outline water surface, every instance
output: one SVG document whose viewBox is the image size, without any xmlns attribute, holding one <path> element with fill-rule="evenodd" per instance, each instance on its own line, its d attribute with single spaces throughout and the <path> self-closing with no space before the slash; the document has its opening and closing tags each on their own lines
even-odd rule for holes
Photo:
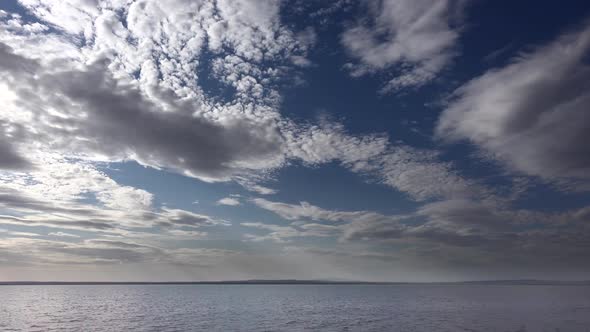
<svg viewBox="0 0 590 332">
<path fill-rule="evenodd" d="M 0 286 L 0 331 L 426 331 L 590 331 L 590 286 L 430 285 L 98 285 L 36 286 Z"/>
</svg>

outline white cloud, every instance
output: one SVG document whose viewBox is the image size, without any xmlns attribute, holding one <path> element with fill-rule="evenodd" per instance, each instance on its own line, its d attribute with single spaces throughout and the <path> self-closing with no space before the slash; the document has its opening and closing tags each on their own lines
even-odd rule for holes
<svg viewBox="0 0 590 332">
<path fill-rule="evenodd" d="M 330 122 L 328 118 L 323 118 L 318 125 L 304 126 L 297 126 L 293 124 L 282 126 L 290 129 L 282 132 L 287 141 L 288 154 L 297 158 L 310 165 L 317 165 L 334 161 L 338 161 L 345 167 L 356 173 L 367 175 L 378 179 L 385 184 L 407 194 L 414 200 L 421 201 L 434 198 L 481 197 L 489 197 L 494 194 L 483 185 L 460 175 L 451 162 L 442 162 L 439 158 L 439 152 L 434 150 L 417 149 L 403 144 L 392 145 L 387 136 L 378 134 L 366 135 L 350 135 L 341 124 Z"/>
<path fill-rule="evenodd" d="M 346 30 L 342 37 L 342 42 L 352 55 L 361 62 L 357 65 L 349 65 L 353 75 L 360 75 L 379 70 L 389 69 L 394 66 L 399 73 L 384 86 L 383 93 L 409 87 L 418 87 L 425 84 L 434 79 L 437 75 L 452 59 L 459 33 L 456 23 L 465 1 L 442 0 L 438 1 L 426 0 L 394 0 L 392 1 L 366 1 L 369 13 L 368 17 Z"/>
<path fill-rule="evenodd" d="M 226 197 L 221 199 L 216 202 L 218 205 L 235 206 L 237 206 L 241 204 L 241 203 L 239 200 L 239 199 L 232 197 Z"/>
<path fill-rule="evenodd" d="M 152 205 L 153 195 L 147 191 L 119 184 L 100 171 L 91 163 L 73 160 L 67 160 L 53 154 L 33 154 L 35 162 L 43 163 L 43 166 L 27 172 L 0 172 L 0 207 L 4 213 L 0 217 L 0 223 L 28 226 L 44 226 L 61 229 L 73 229 L 85 231 L 129 235 L 128 229 L 143 229 L 142 231 L 153 232 L 155 226 L 166 227 L 196 227 L 227 225 L 228 222 L 181 209 L 157 208 Z M 52 232 L 55 234 L 64 232 Z"/>
<path fill-rule="evenodd" d="M 438 151 L 416 149 L 408 146 L 400 145 L 391 148 L 385 153 L 377 158 L 367 160 L 357 168 L 357 172 L 373 174 L 380 179 L 383 183 L 406 193 L 415 200 L 420 201 L 436 198 L 485 197 L 493 195 L 486 187 L 460 175 L 451 162 L 443 162 L 439 160 Z"/>
<path fill-rule="evenodd" d="M 190 227 L 197 228 L 205 226 L 213 226 L 218 225 L 227 226 L 231 225 L 228 221 L 216 219 L 209 216 L 179 209 L 172 209 L 163 207 L 161 212 L 153 215 L 155 218 L 157 224 L 161 226 L 178 227 Z"/>
<path fill-rule="evenodd" d="M 92 30 L 92 21 L 98 13 L 97 1 L 91 0 L 66 0 L 57 2 L 49 0 L 18 0 L 22 5 L 33 11 L 34 14 L 43 20 L 53 25 L 58 26 L 68 32 L 74 34 L 85 34 L 88 36 Z"/>
<path fill-rule="evenodd" d="M 24 264 L 58 265 L 89 264 L 95 265 L 100 264 L 148 263 L 204 266 L 237 253 L 230 250 L 207 248 L 185 248 L 171 249 L 134 242 L 102 239 L 91 239 L 74 242 L 55 241 L 18 237 L 0 239 L 0 260 L 5 264 L 15 265 Z"/>
<path fill-rule="evenodd" d="M 262 194 L 274 194 L 276 190 L 259 185 L 274 170 L 298 159 L 307 165 L 318 165 L 335 161 L 357 173 L 369 174 L 418 200 L 461 193 L 470 183 L 460 178 L 449 163 L 438 163 L 436 153 L 392 146 L 385 134 L 350 135 L 343 126 L 327 118 L 320 119 L 319 124 L 299 124 L 279 116 L 272 77 L 280 77 L 292 56 L 303 56 L 315 41 L 314 33 L 308 29 L 300 33 L 290 31 L 280 23 L 277 2 L 266 1 L 256 9 L 250 1 L 220 2 L 217 13 L 211 2 L 189 3 L 196 16 L 188 17 L 176 1 L 139 1 L 130 6 L 128 12 L 119 10 L 123 4 L 102 3 L 93 22 L 93 38 L 87 38 L 78 53 L 65 59 L 51 58 L 52 67 L 39 56 L 30 56 L 24 42 L 16 43 L 14 38 L 4 40 L 14 48 L 3 48 L 3 55 L 12 62 L 4 66 L 4 77 L 11 86 L 12 97 L 3 99 L 12 111 L 1 114 L 10 128 L 26 128 L 20 138 L 11 144 L 10 150 L 17 152 L 42 148 L 70 157 L 110 162 L 132 160 L 151 167 L 174 171 L 210 182 L 235 180 L 249 190 Z M 229 103 L 208 95 L 197 85 L 199 57 L 204 47 L 213 47 L 214 55 L 210 62 L 213 74 L 226 83 L 235 86 L 238 92 Z M 34 35 L 39 45 L 43 39 L 51 45 L 56 34 L 38 33 Z M 207 44 L 209 38 L 224 45 L 224 52 L 217 52 L 215 47 Z M 26 4 L 29 8 L 46 7 L 52 3 L 34 1 Z M 216 33 L 204 31 L 208 25 L 215 26 Z M 121 15 L 127 15 L 127 28 L 123 24 Z M 140 127 L 134 126 L 138 121 L 145 124 Z M 436 184 L 426 183 L 426 179 L 434 180 Z M 55 15 L 45 9 L 44 15 Z M 32 121 L 35 117 L 44 121 Z"/>
<path fill-rule="evenodd" d="M 120 185 L 99 170 L 93 163 L 68 160 L 54 153 L 43 153 L 38 152 L 29 154 L 37 167 L 32 170 L 24 172 L 6 172 L 0 173 L 0 193 L 12 193 L 12 198 L 22 197 L 32 202 L 43 202 L 51 206 L 61 206 L 74 204 L 86 198 L 95 198 L 101 206 L 108 209 L 133 212 L 134 211 L 143 211 L 151 209 L 153 195 L 147 191 L 127 186 Z M 27 208 L 34 208 L 34 205 L 28 204 Z M 37 206 L 45 206 L 41 204 Z"/>
<path fill-rule="evenodd" d="M 175 0 L 159 1 L 138 1 L 131 4 L 109 1 L 67 1 L 60 3 L 42 0 L 22 0 L 22 4 L 41 20 L 63 30 L 65 36 L 43 28 L 33 29 L 19 17 L 3 12 L 0 21 L 3 25 L 0 41 L 6 44 L 3 48 L 3 81 L 12 83 L 7 93 L 17 98 L 2 98 L 8 109 L 3 118 L 12 128 L 20 126 L 43 137 L 28 137 L 38 143 L 46 140 L 47 148 L 65 155 L 110 161 L 133 160 L 153 167 L 170 169 L 207 181 L 240 180 L 255 191 L 268 195 L 275 191 L 252 182 L 268 170 L 282 166 L 290 156 L 283 149 L 278 120 L 276 81 L 288 72 L 293 56 L 304 60 L 307 50 L 314 43 L 313 31 L 293 32 L 280 23 L 279 1 L 209 1 L 199 2 Z M 205 93 L 198 84 L 199 66 L 210 67 L 215 78 L 237 89 L 236 94 L 227 100 Z M 118 137 L 112 134 L 132 133 L 124 128 L 134 125 L 120 118 L 108 125 L 102 122 L 105 109 L 113 109 L 116 116 L 126 113 L 129 120 L 143 115 L 155 121 L 146 125 L 146 131 Z M 24 165 L 15 147 L 1 143 L 6 159 L 1 165 Z M 201 143 L 214 148 L 204 159 L 196 146 Z M 207 49 L 213 53 L 205 63 L 201 61 L 200 54 Z M 172 148 L 189 144 L 190 148 L 183 153 Z M 37 96 L 19 105 L 24 94 Z M 251 147 L 243 144 L 258 135 Z M 150 151 L 142 151 L 142 144 L 150 144 Z M 114 130 L 109 133 L 96 131 L 108 127 Z M 180 123 L 187 125 L 185 134 L 179 127 Z M 171 131 L 164 128 L 166 123 L 174 127 Z M 215 138 L 217 129 L 225 132 Z M 30 121 L 41 117 L 45 121 Z M 167 145 L 159 148 L 154 143 Z M 112 142 L 103 141 L 111 136 Z"/>
<path fill-rule="evenodd" d="M 588 208 L 577 209 L 560 213 L 539 212 L 531 210 L 520 210 L 497 204 L 493 201 L 483 201 L 463 199 L 454 199 L 431 202 L 421 206 L 411 213 L 404 215 L 385 215 L 369 211 L 340 211 L 328 210 L 308 203 L 292 204 L 256 199 L 255 204 L 276 214 L 287 220 L 296 220 L 287 226 L 258 223 L 246 223 L 241 225 L 266 231 L 264 234 L 249 234 L 245 235 L 247 241 L 272 241 L 278 243 L 287 243 L 298 237 L 332 237 L 342 245 L 364 244 L 369 245 L 380 244 L 386 246 L 403 245 L 409 251 L 408 255 L 419 255 L 423 259 L 422 255 L 434 255 L 442 260 L 447 254 L 460 255 L 465 259 L 486 260 L 500 260 L 503 255 L 513 254 L 526 261 L 542 252 L 551 252 L 552 256 L 564 259 L 568 256 L 559 252 L 559 247 L 563 247 L 565 252 L 573 253 L 572 261 L 584 257 L 586 251 L 580 245 L 581 238 L 590 231 L 583 223 L 588 217 Z M 471 252 L 457 250 L 457 248 L 470 248 Z M 329 221 L 336 224 L 321 224 L 320 221 Z M 568 225 L 569 231 L 564 230 L 563 225 Z M 553 249 L 544 248 L 544 242 Z M 439 254 L 428 250 L 440 250 Z"/>
<path fill-rule="evenodd" d="M 283 233 L 292 234 L 297 234 L 297 236 L 309 236 L 309 234 L 317 234 L 314 236 L 330 236 L 339 237 L 341 241 L 355 240 L 369 238 L 388 238 L 394 236 L 391 234 L 395 231 L 396 237 L 400 237 L 406 228 L 402 222 L 413 215 L 395 215 L 389 216 L 370 211 L 341 211 L 324 209 L 306 202 L 302 202 L 298 205 L 279 202 L 274 202 L 259 198 L 252 200 L 256 205 L 272 212 L 287 220 L 298 220 L 291 225 L 298 226 L 306 231 L 302 233 L 290 226 L 280 232 L 275 231 L 272 237 L 285 237 Z M 339 224 L 336 225 L 327 225 L 316 223 L 318 221 L 327 221 Z M 266 228 L 271 229 L 275 225 L 267 226 L 262 226 L 258 225 L 259 228 Z M 305 222 L 306 218 L 315 222 L 313 223 Z"/>
<path fill-rule="evenodd" d="M 81 237 L 79 236 L 74 234 L 58 231 L 60 232 L 52 232 L 48 233 L 49 236 L 64 237 L 77 238 Z"/>
<path fill-rule="evenodd" d="M 32 74 L 20 71 L 7 77 L 8 81 L 19 87 L 18 93 L 22 98 L 26 94 L 35 94 L 37 98 L 29 98 L 25 106 L 27 110 L 41 110 L 35 116 L 42 117 L 46 120 L 26 124 L 32 127 L 28 137 L 23 137 L 23 141 L 34 140 L 39 144 L 39 136 L 46 136 L 43 141 L 48 149 L 88 159 L 105 158 L 110 161 L 134 159 L 143 164 L 158 168 L 167 167 L 207 181 L 229 180 L 232 175 L 279 166 L 284 158 L 280 153 L 280 143 L 277 128 L 272 123 L 246 120 L 228 119 L 223 125 L 187 114 L 181 109 L 165 112 L 152 103 L 137 89 L 124 85 L 105 75 L 103 66 L 98 64 L 82 71 L 68 71 L 53 75 L 42 70 Z M 5 121 L 12 121 L 11 126 L 25 126 L 20 122 L 16 122 L 8 116 Z M 26 59 L 5 50 L 4 52 L 26 63 Z M 60 107 L 60 113 L 53 112 L 51 108 L 69 104 L 70 108 Z M 136 121 L 142 122 L 144 127 L 133 126 Z M 209 158 L 202 158 L 204 152 Z M 78 139 L 70 140 L 71 135 Z M 39 134 L 32 135 L 32 130 Z"/>
<path fill-rule="evenodd" d="M 41 236 L 41 235 L 37 233 L 27 232 L 13 231 L 9 231 L 4 229 L 0 229 L 0 234 L 6 235 L 10 237 L 37 237 Z"/>
<path fill-rule="evenodd" d="M 263 195 L 269 195 L 277 193 L 277 191 L 278 190 L 259 185 L 250 185 L 252 186 L 247 186 L 246 189 L 256 192 Z"/>
<path fill-rule="evenodd" d="M 322 118 L 318 125 L 301 126 L 291 122 L 284 122 L 283 127 L 283 134 L 287 141 L 288 155 L 292 156 L 305 162 L 312 165 L 325 163 L 337 160 L 348 166 L 353 167 L 357 164 L 365 161 L 381 154 L 387 149 L 388 139 L 385 135 L 373 135 L 355 136 L 348 134 L 342 125 L 334 122 L 327 118 Z"/>
<path fill-rule="evenodd" d="M 440 117 L 437 129 L 438 136 L 447 140 L 467 139 L 514 171 L 551 180 L 569 179 L 588 180 L 590 175 L 590 149 L 587 143 L 590 139 L 590 123 L 587 110 L 590 105 L 590 68 L 586 62 L 590 48 L 590 29 L 587 25 L 579 31 L 562 35 L 553 42 L 516 57 L 506 67 L 493 69 L 463 85 L 455 93 L 455 98 Z"/>
<path fill-rule="evenodd" d="M 176 238 L 198 239 L 207 238 L 205 237 L 209 234 L 207 232 L 193 231 L 189 231 L 178 229 L 172 229 L 167 231 L 167 233 L 172 235 Z"/>
<path fill-rule="evenodd" d="M 316 221 L 322 220 L 336 222 L 366 217 L 373 214 L 369 212 L 359 211 L 350 212 L 327 210 L 311 204 L 307 202 L 301 202 L 298 204 L 289 204 L 287 203 L 270 201 L 262 198 L 256 198 L 251 201 L 262 208 L 277 214 L 283 218 L 289 220 L 297 220 L 303 218 L 307 218 Z"/>
<path fill-rule="evenodd" d="M 242 223 L 241 226 L 263 230 L 268 232 L 263 235 L 257 235 L 248 233 L 244 234 L 244 238 L 249 241 L 258 242 L 269 240 L 278 243 L 286 243 L 297 237 L 333 237 L 338 235 L 341 231 L 341 227 L 339 226 L 310 223 L 300 225 L 282 226 L 278 225 L 255 222 L 253 223 Z"/>
</svg>

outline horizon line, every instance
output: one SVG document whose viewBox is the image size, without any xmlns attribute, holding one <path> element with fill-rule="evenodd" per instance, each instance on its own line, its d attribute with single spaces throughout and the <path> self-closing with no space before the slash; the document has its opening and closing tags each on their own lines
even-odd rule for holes
<svg viewBox="0 0 590 332">
<path fill-rule="evenodd" d="M 135 285 L 200 285 L 198 284 L 207 285 L 273 285 L 294 285 L 298 284 L 303 285 L 339 285 L 397 285 L 459 284 L 522 285 L 590 285 L 590 280 L 555 280 L 533 279 L 498 279 L 476 280 L 452 281 L 373 281 L 351 280 L 291 279 L 245 279 L 243 280 L 224 280 L 180 281 L 33 281 L 29 280 L 21 281 L 0 281 L 0 286 L 21 285 Z"/>
</svg>

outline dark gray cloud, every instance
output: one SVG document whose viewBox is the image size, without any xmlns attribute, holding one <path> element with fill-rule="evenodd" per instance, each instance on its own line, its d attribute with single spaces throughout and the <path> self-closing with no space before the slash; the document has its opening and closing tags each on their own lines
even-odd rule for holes
<svg viewBox="0 0 590 332">
<path fill-rule="evenodd" d="M 233 119 L 229 117 L 220 122 L 216 122 L 192 115 L 198 111 L 198 105 L 170 99 L 167 104 L 173 109 L 166 111 L 145 98 L 137 88 L 120 83 L 110 75 L 104 62 L 97 62 L 87 68 L 54 72 L 42 68 L 34 61 L 16 54 L 7 46 L 1 45 L 0 53 L 4 59 L 0 66 L 11 83 L 20 86 L 16 91 L 29 110 L 39 110 L 37 125 L 46 124 L 40 131 L 53 147 L 76 154 L 85 153 L 98 153 L 114 159 L 135 159 L 141 163 L 160 168 L 168 168 L 207 180 L 227 180 L 233 175 L 252 169 L 266 166 L 261 160 L 272 160 L 281 155 L 281 140 L 274 120 L 262 121 L 251 121 L 244 117 Z M 58 108 L 63 114 L 57 115 L 44 111 L 52 107 Z"/>
<path fill-rule="evenodd" d="M 85 218 L 75 219 L 65 219 L 49 216 L 43 216 L 40 218 L 27 218 L 4 215 L 0 215 L 0 223 L 19 224 L 33 226 L 45 226 L 69 229 L 75 229 L 89 231 L 113 231 L 118 229 L 118 225 L 112 222 L 101 220 L 94 220 Z"/>
<path fill-rule="evenodd" d="M 19 153 L 17 145 L 23 134 L 23 130 L 21 126 L 10 125 L 1 120 L 0 121 L 0 169 L 9 170 L 29 170 L 34 167 L 31 162 L 24 156 Z M 2 45 L 0 42 L 0 71 L 6 63 L 1 62 L 9 62 L 2 58 L 3 54 Z M 0 107 L 6 107 L 4 104 Z"/>
<path fill-rule="evenodd" d="M 23 170 L 28 169 L 32 167 L 31 163 L 26 159 L 17 153 L 17 151 L 11 146 L 6 137 L 0 136 L 0 169 L 11 170 Z"/>
<path fill-rule="evenodd" d="M 39 69 L 39 65 L 36 61 L 22 57 L 22 56 L 15 54 L 13 49 L 9 46 L 5 44 L 0 42 L 0 70 L 5 71 L 17 73 L 20 72 L 33 72 Z"/>
<path fill-rule="evenodd" d="M 161 213 L 152 215 L 156 218 L 158 225 L 167 227 L 171 227 L 175 226 L 180 227 L 184 226 L 187 227 L 192 227 L 196 228 L 204 226 L 223 225 L 229 225 L 229 222 L 222 220 L 218 220 L 206 215 L 198 214 L 184 210 L 163 208 Z"/>
<path fill-rule="evenodd" d="M 9 263 L 16 264 L 20 261 L 36 264 L 94 264 L 131 263 L 142 262 L 148 260 L 152 250 L 140 250 L 137 248 L 125 248 L 107 245 L 94 244 L 90 241 L 85 241 L 77 243 L 43 240 L 39 239 L 33 240 L 22 238 L 11 238 L 0 241 L 0 247 L 4 248 L 1 257 L 11 257 Z M 35 254 L 41 252 L 44 254 L 37 257 Z M 17 257 L 20 259 L 12 260 Z"/>
<path fill-rule="evenodd" d="M 421 207 L 418 211 L 418 215 L 426 217 L 431 225 L 445 226 L 449 226 L 455 229 L 465 229 L 469 230 L 473 229 L 494 230 L 509 230 L 517 220 L 514 219 L 522 217 L 511 211 L 507 211 L 501 207 L 469 200 L 446 200 L 427 204 Z"/>
<path fill-rule="evenodd" d="M 58 201 L 43 200 L 29 196 L 17 190 L 0 187 L 0 209 L 4 210 L 7 215 L 0 215 L 0 223 L 25 225 L 30 226 L 44 226 L 67 229 L 75 229 L 84 231 L 117 233 L 130 228 L 138 228 L 150 229 L 155 226 L 166 227 L 189 227 L 194 228 L 221 225 L 231 225 L 227 221 L 216 219 L 206 215 L 199 214 L 184 210 L 164 208 L 157 210 L 133 211 L 121 211 L 103 207 L 104 208 L 68 201 L 64 202 Z"/>
<path fill-rule="evenodd" d="M 586 180 L 590 179 L 590 126 L 590 67 L 587 62 L 590 46 L 590 29 L 587 24 L 583 29 L 560 37 L 555 41 L 534 51 L 518 56 L 507 67 L 494 69 L 460 87 L 455 93 L 455 98 L 440 117 L 437 129 L 438 135 L 446 140 L 468 139 L 513 170 L 551 180 L 569 179 Z"/>
<path fill-rule="evenodd" d="M 9 209 L 53 213 L 65 213 L 90 217 L 99 215 L 96 209 L 75 207 L 62 206 L 57 204 L 45 201 L 32 197 L 18 190 L 0 187 L 0 206 Z"/>
<path fill-rule="evenodd" d="M 110 240 L 98 238 L 74 242 L 56 241 L 18 237 L 0 238 L 0 262 L 12 265 L 30 264 L 61 265 L 86 264 L 154 263 L 193 266 L 204 266 L 237 253 L 233 251 L 220 249 L 192 249 L 188 248 L 170 249 L 139 243 L 124 241 Z"/>
<path fill-rule="evenodd" d="M 154 111 L 155 106 L 146 101 L 137 90 L 120 86 L 113 80 L 105 76 L 104 69 L 92 68 L 86 72 L 71 72 L 49 77 L 47 83 L 52 80 L 72 101 L 84 104 L 89 115 L 72 134 L 93 139 L 95 143 L 90 148 L 113 155 L 123 155 L 130 153 L 143 163 L 185 170 L 195 175 L 213 178 L 222 178 L 235 171 L 239 167 L 234 163 L 252 158 L 264 158 L 278 153 L 280 147 L 278 137 L 272 123 L 260 124 L 251 123 L 242 120 L 229 123 L 223 126 L 181 111 L 173 112 Z"/>
<path fill-rule="evenodd" d="M 274 202 L 262 199 L 254 199 L 253 202 L 262 208 L 273 212 L 287 220 L 302 220 L 309 219 L 336 222 L 337 226 L 330 226 L 328 236 L 334 236 L 345 242 L 350 241 L 401 241 L 418 239 L 422 241 L 461 246 L 481 246 L 502 234 L 508 234 L 516 231 L 516 227 L 523 225 L 533 225 L 536 220 L 539 224 L 546 223 L 549 217 L 527 211 L 514 211 L 492 203 L 461 199 L 433 202 L 422 206 L 416 212 L 405 215 L 385 215 L 368 211 L 335 211 L 323 209 L 317 206 L 304 202 L 298 205 L 278 202 Z M 273 230 L 276 237 L 286 237 L 296 235 L 301 236 L 306 234 L 296 233 L 292 226 L 264 225 L 257 225 Z M 317 225 L 299 221 L 294 223 L 304 228 L 308 225 Z M 567 216 L 555 215 L 553 219 L 560 220 Z"/>
<path fill-rule="evenodd" d="M 392 240 L 417 239 L 425 241 L 442 243 L 459 246 L 481 246 L 499 236 L 518 232 L 518 226 L 530 221 L 529 214 L 469 200 L 449 200 L 430 203 L 422 206 L 413 214 L 404 218 L 386 217 L 376 220 L 355 220 L 346 227 L 343 239 L 348 241 L 361 240 L 387 241 Z"/>
<path fill-rule="evenodd" d="M 22 135 L 22 139 L 46 144 L 47 148 L 67 156 L 104 159 L 111 161 L 132 160 L 157 168 L 170 170 L 209 181 L 235 180 L 252 190 L 264 189 L 256 184 L 256 179 L 264 177 L 267 171 L 281 167 L 291 160 L 301 160 L 307 165 L 315 165 L 336 161 L 355 172 L 381 178 L 384 183 L 409 194 L 413 199 L 424 200 L 432 197 L 470 195 L 472 191 L 482 191 L 477 184 L 464 179 L 455 172 L 450 162 L 440 162 L 437 152 L 392 146 L 385 135 L 349 135 L 342 125 L 323 119 L 320 125 L 300 125 L 277 115 L 248 115 L 251 110 L 238 113 L 220 112 L 216 121 L 199 112 L 201 104 L 194 100 L 188 101 L 152 87 L 159 98 L 146 97 L 140 89 L 113 77 L 107 68 L 108 64 L 99 61 L 87 66 L 78 66 L 75 70 L 61 64 L 58 70 L 50 70 L 37 64 L 32 71 L 14 69 L 16 62 L 28 63 L 34 61 L 18 55 L 6 48 L 5 52 L 13 58 L 11 69 L 5 72 L 5 76 L 17 89 L 19 107 L 32 112 L 34 130 Z"/>
<path fill-rule="evenodd" d="M 451 257 L 462 264 L 474 266 L 484 264 L 489 267 L 526 265 L 541 267 L 550 264 L 554 266 L 565 266 L 573 264 L 581 264 L 584 268 L 588 267 L 587 257 L 590 253 L 590 229 L 587 225 L 587 208 L 558 213 L 545 213 L 523 210 L 513 210 L 471 201 L 444 201 L 425 205 L 417 211 L 417 216 L 424 218 L 423 223 L 415 220 L 400 224 L 390 222 L 352 223 L 346 227 L 343 240 L 406 245 L 412 253 L 418 255 L 417 259 L 447 259 Z"/>
</svg>

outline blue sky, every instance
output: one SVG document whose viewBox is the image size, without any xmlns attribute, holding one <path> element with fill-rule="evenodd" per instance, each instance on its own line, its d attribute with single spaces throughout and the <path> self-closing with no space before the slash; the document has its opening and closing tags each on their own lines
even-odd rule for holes
<svg viewBox="0 0 590 332">
<path fill-rule="evenodd" d="M 0 280 L 208 280 L 262 278 L 310 278 L 399 281 L 408 280 L 430 281 L 499 278 L 588 278 L 590 203 L 589 96 L 590 5 L 583 1 L 543 1 L 510 3 L 480 0 L 408 1 L 150 0 L 20 0 L 0 3 L 0 184 Z"/>
</svg>

